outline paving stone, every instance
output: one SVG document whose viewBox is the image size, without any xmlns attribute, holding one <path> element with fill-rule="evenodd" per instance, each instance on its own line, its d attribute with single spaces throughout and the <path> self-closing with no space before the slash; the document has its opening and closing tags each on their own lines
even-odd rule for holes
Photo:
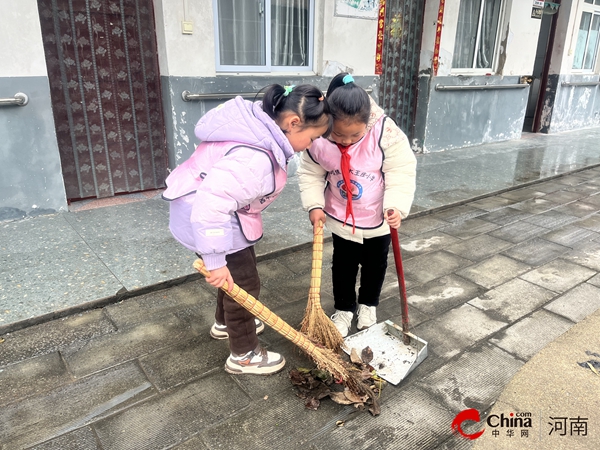
<svg viewBox="0 0 600 450">
<path fill-rule="evenodd" d="M 178 450 L 209 450 L 202 440 L 199 436 L 195 436 L 190 439 L 172 448 Z"/>
<path fill-rule="evenodd" d="M 547 193 L 539 189 L 541 186 L 536 185 L 536 186 L 517 189 L 512 190 L 499 194 L 500 197 L 521 202 L 521 201 L 537 197 L 542 197 Z"/>
<path fill-rule="evenodd" d="M 114 332 L 115 328 L 111 321 L 107 318 L 102 310 L 89 311 L 33 326 L 3 335 L 4 342 L 0 346 L 0 367 L 36 356 L 50 353 L 64 348 L 69 345 Z"/>
<path fill-rule="evenodd" d="M 596 194 L 592 195 L 588 196 L 590 197 L 586 197 L 585 202 L 588 203 L 598 206 L 600 206 L 600 196 L 599 194 Z"/>
<path fill-rule="evenodd" d="M 469 201 L 469 206 L 479 208 L 489 212 L 494 211 L 505 209 L 509 205 L 516 203 L 517 201 L 502 197 L 498 196 L 493 196 L 470 202 Z"/>
<path fill-rule="evenodd" d="M 600 306 L 600 288 L 588 283 L 583 283 L 550 303 L 543 308 L 570 319 L 575 322 L 579 322 L 589 315 L 597 310 Z"/>
<path fill-rule="evenodd" d="M 585 248 L 574 250 L 563 255 L 563 259 L 566 259 L 577 264 L 585 266 L 597 271 L 600 271 L 600 242 L 594 242 Z"/>
<path fill-rule="evenodd" d="M 230 353 L 228 340 L 219 341 L 212 339 L 208 333 L 189 340 L 179 341 L 174 341 L 174 345 L 167 347 L 143 357 L 138 361 L 151 382 L 161 391 L 166 390 L 200 377 L 217 367 L 221 369 Z"/>
<path fill-rule="evenodd" d="M 589 246 L 592 241 L 600 239 L 600 234 L 590 230 L 572 225 L 566 225 L 566 226 L 544 235 L 542 237 L 547 240 L 557 243 L 566 247 L 575 248 L 585 248 Z"/>
<path fill-rule="evenodd" d="M 162 318 L 167 314 L 191 307 L 210 307 L 213 311 L 216 306 L 216 291 L 202 279 L 175 286 L 168 289 L 156 291 L 141 296 L 133 297 L 112 305 L 105 307 L 106 312 L 119 329 L 135 326 L 149 321 L 154 322 Z"/>
<path fill-rule="evenodd" d="M 4 367 L 0 369 L 0 385 L 2 388 L 0 391 L 0 405 L 4 406 L 38 394 L 49 390 L 72 381 L 72 377 L 68 373 L 64 364 L 58 352 L 48 354 L 32 358 Z"/>
<path fill-rule="evenodd" d="M 501 331 L 489 341 L 506 351 L 526 361 L 532 357 L 548 344 L 565 332 L 574 325 L 572 322 L 542 309 L 543 310 L 536 311 L 530 316 L 523 318 L 506 329 Z"/>
<path fill-rule="evenodd" d="M 562 190 L 547 194 L 543 198 L 557 204 L 567 204 L 578 200 L 586 195 L 580 192 L 577 192 L 565 190 Z"/>
<path fill-rule="evenodd" d="M 435 213 L 434 218 L 453 223 L 457 223 L 485 214 L 484 210 L 468 205 L 463 205 L 461 206 L 453 207 L 440 212 Z"/>
<path fill-rule="evenodd" d="M 495 401 L 500 395 L 506 385 L 518 370 L 522 367 L 523 363 L 497 347 L 488 344 L 484 344 L 462 354 L 459 358 L 445 365 L 416 383 L 441 398 L 447 407 L 457 412 L 470 408 L 474 408 L 482 411 L 490 408 Z"/>
<path fill-rule="evenodd" d="M 563 293 L 593 276 L 597 273 L 590 269 L 567 261 L 562 259 L 557 259 L 527 273 L 521 275 L 520 278 L 558 293 Z"/>
<path fill-rule="evenodd" d="M 431 231 L 447 226 L 449 222 L 437 218 L 436 215 L 429 215 L 425 216 L 414 218 L 410 216 L 402 222 L 398 231 L 407 236 L 412 236 L 425 233 Z"/>
<path fill-rule="evenodd" d="M 510 224 L 531 216 L 533 215 L 528 212 L 523 211 L 510 207 L 506 207 L 477 217 L 480 218 L 479 219 L 494 223 L 502 226 Z"/>
<path fill-rule="evenodd" d="M 489 257 L 513 246 L 515 244 L 485 234 L 448 246 L 445 250 L 449 252 L 468 259 L 472 261 L 478 261 Z"/>
<path fill-rule="evenodd" d="M 548 229 L 523 221 L 519 221 L 490 232 L 489 235 L 501 239 L 514 243 L 522 242 L 532 238 L 537 237 L 548 232 Z"/>
<path fill-rule="evenodd" d="M 434 251 L 440 250 L 459 241 L 460 240 L 439 230 L 435 230 L 430 232 L 414 236 L 400 241 L 402 256 L 405 260 L 415 256 Z"/>
<path fill-rule="evenodd" d="M 121 330 L 110 335 L 104 336 L 91 340 L 84 345 L 74 345 L 63 350 L 63 355 L 69 369 L 76 377 L 81 377 L 138 357 L 157 351 L 183 339 L 191 337 L 191 333 L 183 328 L 180 321 L 174 316 L 166 316 L 159 322 L 149 323 Z"/>
<path fill-rule="evenodd" d="M 407 298 L 409 305 L 414 307 L 431 315 L 437 315 L 443 312 L 465 303 L 469 300 L 483 293 L 483 288 L 451 273 L 450 275 L 442 277 L 415 288 L 407 292 Z"/>
<path fill-rule="evenodd" d="M 30 448 L 32 450 L 76 450 L 80 449 L 91 450 L 101 450 L 98 443 L 94 432 L 89 425 L 41 444 Z"/>
<path fill-rule="evenodd" d="M 456 272 L 456 274 L 489 289 L 501 284 L 529 270 L 530 266 L 501 255 L 496 255 L 481 262 Z"/>
<path fill-rule="evenodd" d="M 443 251 L 437 251 L 427 254 L 418 256 L 407 261 L 404 265 L 404 275 L 409 279 L 413 279 L 420 283 L 426 283 L 432 280 L 451 273 L 460 268 L 471 264 L 471 261 Z"/>
<path fill-rule="evenodd" d="M 535 198 L 533 199 L 526 200 L 516 204 L 512 205 L 512 208 L 516 209 L 533 214 L 538 214 L 546 212 L 561 205 L 559 205 L 544 199 L 540 198 Z"/>
<path fill-rule="evenodd" d="M 446 227 L 442 229 L 443 232 L 461 239 L 468 239 L 481 234 L 486 233 L 498 228 L 499 225 L 476 218 L 469 219 L 452 226 Z"/>
<path fill-rule="evenodd" d="M 252 403 L 246 408 L 227 421 L 202 432 L 200 436 L 209 448 L 221 448 L 230 450 L 241 449 L 255 449 L 262 448 L 266 445 L 274 449 L 303 448 L 315 433 L 323 428 L 331 429 L 335 427 L 335 421 L 339 419 L 345 419 L 350 412 L 341 405 L 336 404 L 328 398 L 323 399 L 318 409 L 307 413 L 303 400 L 294 395 L 295 389 L 291 384 L 288 392 L 271 395 L 266 399 L 261 399 Z M 269 430 L 268 436 L 265 436 L 265 429 Z M 367 411 L 361 413 L 368 415 Z"/>
<path fill-rule="evenodd" d="M 574 224 L 580 227 L 586 228 L 596 232 L 600 232 L 600 214 L 596 214 L 594 215 L 589 217 L 585 219 L 575 222 Z M 599 198 L 600 200 L 600 196 L 598 196 Z"/>
<path fill-rule="evenodd" d="M 589 216 L 598 212 L 598 206 L 582 201 L 577 201 L 559 207 L 554 210 L 555 211 L 577 217 L 583 218 Z"/>
<path fill-rule="evenodd" d="M 33 397 L 0 409 L 0 440 L 3 444 L 2 450 L 22 449 L 42 443 L 87 425 L 103 415 L 122 409 L 133 401 L 137 401 L 155 393 L 150 384 L 136 365 L 129 363 L 76 381 L 72 383 L 58 388 L 40 397 Z"/>
<path fill-rule="evenodd" d="M 350 420 L 346 421 L 343 427 L 336 427 L 334 421 L 322 425 L 322 431 L 311 434 L 311 443 L 316 450 L 347 449 L 388 449 L 392 450 L 407 449 L 430 449 L 437 448 L 438 443 L 442 440 L 452 438 L 452 432 L 449 425 L 456 414 L 443 407 L 437 400 L 436 396 L 412 385 L 401 390 L 394 399 L 393 403 L 382 403 L 380 416 L 374 418 L 364 413 L 358 413 Z M 299 449 L 304 447 L 294 447 Z"/>
<path fill-rule="evenodd" d="M 573 216 L 562 213 L 552 210 L 524 219 L 524 221 L 538 226 L 550 229 L 555 229 L 575 221 L 579 219 Z"/>
<path fill-rule="evenodd" d="M 551 181 L 542 182 L 535 185 L 535 191 L 548 194 L 548 193 L 555 192 L 566 188 L 562 185 L 555 183 L 554 183 L 552 179 Z"/>
<path fill-rule="evenodd" d="M 589 283 L 595 286 L 600 287 L 600 274 L 598 274 L 592 278 L 586 281 Z"/>
<path fill-rule="evenodd" d="M 511 248 L 502 252 L 502 254 L 531 266 L 537 266 L 550 261 L 570 251 L 570 248 L 551 242 L 541 238 L 535 238 L 517 244 Z"/>
<path fill-rule="evenodd" d="M 296 274 L 305 274 L 310 272 L 312 267 L 312 245 L 311 248 L 300 251 L 297 251 L 283 256 L 277 257 L 274 261 L 284 266 Z M 323 261 L 324 265 L 331 262 L 333 251 L 333 245 L 331 241 L 323 243 Z"/>
<path fill-rule="evenodd" d="M 154 397 L 140 404 L 135 405 L 122 412 L 94 423 L 94 427 L 103 448 L 115 449 L 159 449 L 168 448 L 189 439 L 207 427 L 229 418 L 249 405 L 249 399 L 232 378 L 224 376 L 219 372 Z"/>
<path fill-rule="evenodd" d="M 522 280 L 514 279 L 491 290 L 468 302 L 468 304 L 486 311 L 493 318 L 506 322 L 513 322 L 537 309 L 544 304 L 553 298 L 556 294 L 548 290 Z"/>
<path fill-rule="evenodd" d="M 557 177 L 555 180 L 556 183 L 558 183 L 570 186 L 575 186 L 585 182 L 587 179 L 578 175 L 579 174 L 570 174 L 565 176 Z"/>
<path fill-rule="evenodd" d="M 493 334 L 504 327 L 506 323 L 493 319 L 483 311 L 468 304 L 464 304 L 420 325 L 413 330 L 414 334 L 427 341 L 441 359 L 448 359 L 456 355 L 477 342 Z"/>
</svg>

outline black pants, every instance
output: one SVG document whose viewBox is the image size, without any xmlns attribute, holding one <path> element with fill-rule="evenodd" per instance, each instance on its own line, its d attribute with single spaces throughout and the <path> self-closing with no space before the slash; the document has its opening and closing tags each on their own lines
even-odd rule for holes
<svg viewBox="0 0 600 450">
<path fill-rule="evenodd" d="M 229 338 L 230 351 L 237 355 L 245 354 L 258 346 L 254 316 L 219 288 L 217 296 L 217 306 L 215 318 L 218 323 L 226 325 Z M 226 256 L 227 266 L 235 283 L 255 298 L 258 299 L 260 291 L 260 280 L 257 268 L 254 246 Z"/>
<path fill-rule="evenodd" d="M 385 278 L 389 248 L 392 236 L 387 235 L 369 239 L 364 239 L 362 244 L 345 239 L 333 234 L 333 252 L 332 275 L 335 309 L 356 312 L 356 292 L 355 288 L 359 265 L 361 266 L 360 286 L 358 293 L 358 303 L 370 306 L 378 306 L 382 287 Z"/>
</svg>

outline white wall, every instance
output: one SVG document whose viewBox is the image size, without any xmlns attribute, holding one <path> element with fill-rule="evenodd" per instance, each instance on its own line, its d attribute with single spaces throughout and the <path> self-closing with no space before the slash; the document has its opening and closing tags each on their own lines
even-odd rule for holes
<svg viewBox="0 0 600 450">
<path fill-rule="evenodd" d="M 322 21 L 323 33 L 323 45 L 321 65 L 322 75 L 331 76 L 343 71 L 347 71 L 357 75 L 373 75 L 375 71 L 375 62 L 377 27 L 377 20 L 364 19 L 334 16 L 335 0 L 324 0 L 323 15 L 315 19 Z"/>
<path fill-rule="evenodd" d="M 551 62 L 549 70 L 549 74 L 567 74 L 571 73 L 572 69 L 574 54 L 577 42 L 577 37 L 581 13 L 580 3 L 584 0 L 563 0 L 560 7 L 555 37 L 555 44 L 553 48 Z"/>
<path fill-rule="evenodd" d="M 36 0 L 0 0 L 0 39 L 0 77 L 37 76 L 47 76 L 47 72 L 43 47 L 38 9 Z"/>
<path fill-rule="evenodd" d="M 215 75 L 214 25 L 212 0 L 153 0 L 155 9 L 159 60 L 161 75 L 199 77 L 211 77 Z M 193 22 L 193 34 L 182 34 L 182 23 L 184 19 Z"/>
<path fill-rule="evenodd" d="M 541 19 L 531 18 L 532 5 L 533 1 L 513 0 L 507 2 L 505 10 L 505 20 L 501 40 L 506 42 L 506 59 L 502 75 L 532 75 L 534 65 L 539 33 L 541 25 Z"/>
</svg>

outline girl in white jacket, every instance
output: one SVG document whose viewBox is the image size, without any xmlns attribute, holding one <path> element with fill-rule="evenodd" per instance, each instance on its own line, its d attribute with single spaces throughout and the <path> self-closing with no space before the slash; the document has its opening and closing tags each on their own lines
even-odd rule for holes
<svg viewBox="0 0 600 450">
<path fill-rule="evenodd" d="M 331 319 L 344 337 L 349 333 L 354 314 L 358 313 L 357 329 L 364 329 L 376 323 L 376 310 L 385 276 L 390 242 L 390 227 L 399 228 L 402 219 L 409 214 L 414 195 L 416 175 L 416 159 L 410 147 L 406 136 L 361 87 L 355 84 L 351 75 L 342 72 L 332 79 L 327 92 L 327 99 L 334 122 L 330 136 L 316 140 L 308 151 L 303 153 L 298 174 L 303 208 L 308 211 L 311 223 L 315 226 L 322 220 L 333 234 L 333 251 L 332 274 L 335 311 Z M 355 288 L 359 265 L 361 269 L 360 286 L 357 299 Z"/>
</svg>

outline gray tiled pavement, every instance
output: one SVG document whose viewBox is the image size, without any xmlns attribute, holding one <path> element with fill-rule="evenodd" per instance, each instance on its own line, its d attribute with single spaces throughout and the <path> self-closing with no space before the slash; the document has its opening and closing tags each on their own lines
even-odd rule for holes
<svg viewBox="0 0 600 450">
<path fill-rule="evenodd" d="M 600 167 L 589 168 L 570 175 L 495 194 L 471 201 L 465 199 L 412 215 L 400 229 L 413 333 L 429 342 L 429 357 L 399 386 L 388 386 L 382 393 L 382 411 L 379 417 L 324 399 L 318 411 L 306 410 L 287 377 L 289 368 L 312 365 L 291 343 L 268 327 L 260 339 L 265 346 L 283 353 L 288 361 L 285 371 L 270 377 L 230 376 L 222 368 L 228 353 L 227 342 L 211 340 L 207 333 L 214 315 L 215 292 L 189 270 L 193 257 L 173 246 L 167 233 L 156 226 L 166 219 L 164 205 L 157 199 L 130 205 L 0 224 L 2 267 L 1 308 L 26 308 L 29 321 L 0 331 L 0 450 L 19 449 L 313 449 L 347 448 L 374 449 L 469 449 L 474 443 L 452 434 L 450 424 L 458 411 L 476 407 L 485 418 L 511 381 L 544 347 L 577 330 L 600 308 Z M 273 233 L 294 238 L 294 248 L 276 247 L 277 238 L 267 238 L 259 266 L 263 284 L 261 300 L 291 325 L 298 325 L 304 312 L 310 277 L 311 249 L 305 243 L 305 216 L 297 214 L 298 233 L 266 224 Z M 592 409 L 558 409 L 555 413 L 573 415 L 589 412 L 589 436 L 582 447 L 576 441 L 571 448 L 594 448 L 600 444 L 600 414 L 595 377 L 584 388 Z M 402 322 L 392 255 L 377 318 Z M 333 309 L 330 272 L 323 270 L 322 301 L 326 311 Z M 594 375 L 589 369 L 573 364 L 561 369 L 561 380 Z M 591 352 L 600 365 L 600 348 L 582 338 L 564 345 Z M 549 448 L 540 424 L 529 448 Z M 512 409 L 536 393 L 520 391 L 510 398 Z M 67 301 L 70 295 L 83 299 L 80 312 Z M 324 267 L 331 261 L 331 242 L 325 242 Z M 282 204 L 271 221 L 290 213 Z M 120 299 L 113 294 L 122 288 L 132 296 Z M 547 367 L 564 362 L 548 356 Z M 89 283 L 98 275 L 104 283 Z M 29 296 L 39 300 L 26 306 Z M 535 385 L 535 373 L 528 378 Z"/>
<path fill-rule="evenodd" d="M 553 192 L 552 211 L 583 199 L 591 206 L 587 215 L 560 213 L 560 220 L 531 220 L 548 213 L 540 211 L 516 217 L 516 222 L 500 220 L 502 209 L 517 211 L 520 204 L 530 202 L 534 191 L 520 197 L 519 190 L 407 220 L 401 232 L 413 332 L 429 343 L 430 355 L 401 385 L 383 390 L 381 415 L 377 417 L 325 400 L 317 411 L 307 411 L 288 379 L 288 369 L 312 364 L 292 344 L 269 328 L 260 338 L 264 345 L 284 353 L 289 362 L 285 371 L 270 377 L 230 376 L 221 369 L 228 354 L 227 342 L 211 340 L 208 334 L 215 304 L 214 291 L 197 279 L 4 334 L 0 346 L 0 449 L 219 449 L 327 449 L 331 448 L 396 449 L 470 448 L 472 443 L 451 433 L 450 423 L 458 412 L 469 407 L 488 413 L 511 379 L 538 351 L 600 308 L 600 242 L 596 233 L 600 208 L 597 189 L 582 189 L 600 181 L 600 167 L 583 171 L 577 185 L 588 197 L 565 195 L 572 184 L 562 184 L 559 192 L 550 189 L 557 181 L 544 181 L 536 187 Z M 260 261 L 259 268 L 264 286 L 260 299 L 291 324 L 297 325 L 302 318 L 310 279 L 311 248 L 304 248 Z M 377 318 L 402 322 L 392 256 Z M 323 307 L 330 312 L 332 307 L 330 272 L 323 271 Z M 563 230 L 568 235 L 574 229 L 591 231 L 583 236 L 589 243 L 581 247 L 576 238 L 554 242 Z M 586 443 L 599 443 L 600 415 L 598 411 L 594 432 Z M 522 238 L 523 229 L 514 226 L 523 223 L 537 231 Z M 528 258 L 530 240 L 543 255 Z M 325 242 L 325 268 L 331 258 L 331 242 Z M 95 235 L 93 228 L 80 223 L 80 231 Z M 584 343 L 598 353 L 600 341 Z M 119 249 L 116 244 L 106 245 L 107 252 Z M 126 240 L 136 240 L 133 230 Z"/>
</svg>

